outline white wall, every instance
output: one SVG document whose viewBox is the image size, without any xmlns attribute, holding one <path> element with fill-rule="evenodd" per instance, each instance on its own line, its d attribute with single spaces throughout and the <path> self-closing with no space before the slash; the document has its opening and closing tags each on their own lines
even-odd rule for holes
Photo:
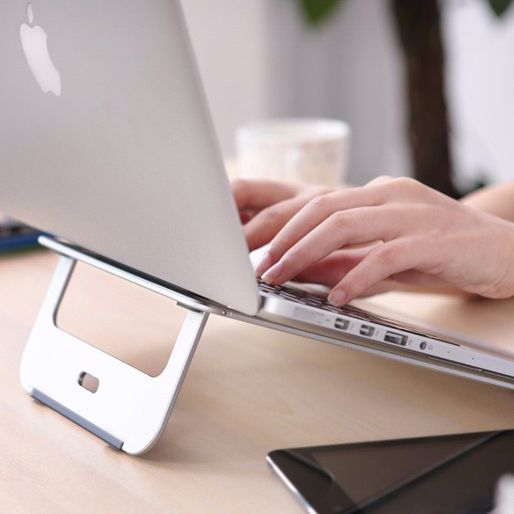
<svg viewBox="0 0 514 514">
<path fill-rule="evenodd" d="M 403 142 L 403 118 L 398 57 L 395 52 L 395 43 L 383 0 L 350 0 L 334 19 L 320 29 L 306 28 L 295 1 L 287 0 L 194 0 L 183 4 L 221 145 L 226 154 L 233 154 L 233 132 L 238 125 L 246 121 L 273 116 L 324 116 L 344 119 L 351 124 L 353 131 L 350 180 L 362 184 L 380 172 L 397 175 L 409 172 Z"/>
<path fill-rule="evenodd" d="M 299 15 L 296 0 L 193 0 L 183 2 L 222 148 L 227 155 L 233 153 L 233 132 L 238 125 L 246 121 L 271 116 L 325 116 L 346 119 L 353 128 L 350 180 L 357 184 L 363 183 L 377 174 L 409 175 L 410 166 L 405 136 L 405 115 L 403 99 L 403 71 L 387 0 L 348 0 L 336 17 L 319 29 L 306 28 Z M 444 32 L 448 57 L 448 90 L 451 107 L 454 151 L 461 184 L 474 180 L 486 172 L 495 180 L 514 179 L 514 151 L 512 123 L 514 119 L 514 67 L 511 56 L 514 50 L 514 8 L 500 22 L 494 18 L 484 0 L 444 0 Z"/>
<path fill-rule="evenodd" d="M 401 65 L 387 3 L 383 0 L 348 0 L 334 18 L 320 28 L 307 28 L 297 14 L 296 2 L 278 2 L 274 14 L 271 36 L 272 47 L 271 62 L 274 78 L 281 78 L 273 89 L 273 108 L 276 113 L 340 118 L 350 123 L 353 132 L 350 180 L 360 185 L 378 174 L 400 175 L 408 173 L 409 165 L 404 136 L 404 118 Z"/>
<path fill-rule="evenodd" d="M 277 0 L 183 0 L 182 3 L 215 125 L 224 154 L 231 154 L 233 150 L 233 130 L 240 124 L 248 120 L 270 116 L 269 83 L 271 79 L 268 72 L 267 42 L 268 36 L 267 18 L 269 3 Z"/>
<path fill-rule="evenodd" d="M 449 62 L 448 75 L 448 91 L 453 113 L 454 137 L 454 151 L 461 176 L 474 179 L 484 173 L 489 174 L 492 179 L 499 181 L 514 180 L 514 7 L 502 18 L 497 20 L 484 0 L 471 0 L 466 2 L 451 1 L 446 3 L 445 32 Z"/>
</svg>

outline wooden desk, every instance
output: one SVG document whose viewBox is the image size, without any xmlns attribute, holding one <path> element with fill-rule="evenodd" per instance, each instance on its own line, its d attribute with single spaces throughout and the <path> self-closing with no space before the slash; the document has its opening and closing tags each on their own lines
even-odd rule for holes
<svg viewBox="0 0 514 514">
<path fill-rule="evenodd" d="M 21 353 L 55 264 L 56 257 L 44 251 L 0 257 L 0 448 L 0 499 L 3 512 L 30 513 L 194 513 L 218 512 L 229 513 L 299 513 L 303 510 L 265 464 L 266 452 L 275 448 L 514 427 L 514 395 L 508 391 L 344 349 L 216 317 L 210 319 L 170 422 L 159 444 L 144 457 L 132 457 L 114 450 L 51 410 L 33 401 L 21 388 L 17 374 Z M 181 311 L 167 300 L 93 270 L 79 267 L 62 310 L 61 324 L 150 373 L 157 373 L 170 349 Z M 514 348 L 514 301 L 465 303 L 458 299 L 390 294 L 373 300 L 475 335 Z"/>
</svg>

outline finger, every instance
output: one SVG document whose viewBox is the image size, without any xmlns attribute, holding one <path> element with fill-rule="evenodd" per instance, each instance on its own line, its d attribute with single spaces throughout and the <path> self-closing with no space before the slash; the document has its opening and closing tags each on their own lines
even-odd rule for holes
<svg viewBox="0 0 514 514">
<path fill-rule="evenodd" d="M 270 255 L 269 264 L 270 266 L 277 262 L 285 252 L 297 243 L 322 222 L 337 212 L 365 206 L 376 206 L 385 200 L 383 189 L 375 187 L 367 187 L 363 188 L 352 188 L 322 195 L 314 198 L 286 224 L 273 240 L 268 251 Z"/>
<path fill-rule="evenodd" d="M 376 244 L 353 249 L 335 251 L 335 252 L 307 268 L 294 277 L 295 281 L 307 282 L 325 285 L 331 287 L 338 283 L 341 279 L 346 274 L 369 254 Z"/>
<path fill-rule="evenodd" d="M 341 280 L 332 290 L 329 295 L 329 301 L 335 305 L 342 305 L 363 294 L 377 284 L 397 274 L 418 268 L 427 260 L 428 248 L 417 240 L 397 239 L 396 240 L 385 243 L 372 251 Z"/>
<path fill-rule="evenodd" d="M 239 212 L 239 216 L 241 224 L 245 224 L 252 218 L 251 211 L 247 210 L 245 210 Z"/>
<path fill-rule="evenodd" d="M 298 274 L 304 269 L 339 249 L 350 244 L 363 243 L 380 240 L 387 241 L 398 236 L 399 231 L 405 223 L 412 223 L 413 215 L 406 221 L 404 211 L 401 207 L 393 205 L 384 207 L 365 207 L 337 212 L 324 221 L 310 232 L 301 240 L 279 257 L 279 261 L 261 276 L 268 283 L 279 284 L 285 282 Z"/>
<path fill-rule="evenodd" d="M 246 210 L 239 211 L 240 220 L 243 225 L 244 225 L 250 221 L 259 211 L 256 211 L 252 209 L 244 209 Z"/>
<path fill-rule="evenodd" d="M 280 230 L 305 204 L 309 200 L 304 197 L 295 197 L 277 203 L 258 212 L 253 218 L 248 221 L 244 227 L 244 231 L 248 246 L 251 251 L 264 245 L 270 242 Z M 255 271 L 259 274 L 259 266 Z"/>
<path fill-rule="evenodd" d="M 291 197 L 296 193 L 296 187 L 294 184 L 270 180 L 250 179 L 243 179 L 240 178 L 232 180 L 231 185 L 236 204 L 239 210 L 259 210 Z"/>
</svg>

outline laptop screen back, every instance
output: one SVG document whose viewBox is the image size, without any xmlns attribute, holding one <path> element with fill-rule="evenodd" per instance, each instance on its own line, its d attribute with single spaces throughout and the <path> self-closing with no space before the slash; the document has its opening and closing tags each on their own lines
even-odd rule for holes
<svg viewBox="0 0 514 514">
<path fill-rule="evenodd" d="M 206 110 L 179 3 L 175 0 L 106 0 L 102 2 L 57 0 L 35 0 L 27 7 L 25 0 L 3 0 L 0 5 L 0 63 L 3 75 L 0 84 L 0 210 L 103 256 L 210 299 L 253 315 L 257 309 L 256 287 L 235 207 Z"/>
</svg>

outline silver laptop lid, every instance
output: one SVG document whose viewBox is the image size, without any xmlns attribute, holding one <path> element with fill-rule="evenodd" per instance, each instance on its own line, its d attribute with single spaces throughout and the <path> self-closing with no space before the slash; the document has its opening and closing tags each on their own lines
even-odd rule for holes
<svg viewBox="0 0 514 514">
<path fill-rule="evenodd" d="M 178 0 L 33 0 L 29 6 L 25 0 L 1 0 L 0 5 L 0 177 L 0 210 L 106 257 L 197 294 L 252 315 L 258 308 L 257 290 L 235 206 L 210 123 Z"/>
</svg>

